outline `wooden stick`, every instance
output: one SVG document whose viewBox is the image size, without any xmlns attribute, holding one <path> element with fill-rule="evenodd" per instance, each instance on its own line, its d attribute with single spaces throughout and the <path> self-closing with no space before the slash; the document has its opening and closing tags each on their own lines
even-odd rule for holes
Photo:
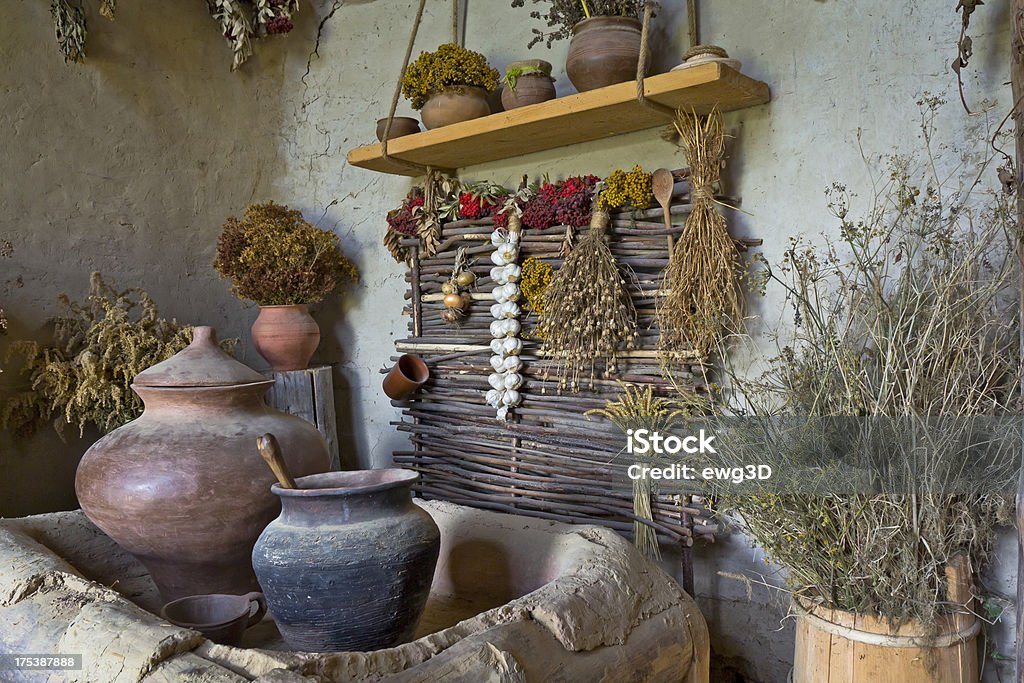
<svg viewBox="0 0 1024 683">
<path fill-rule="evenodd" d="M 298 488 L 294 480 L 290 474 L 278 443 L 275 437 L 271 434 L 267 433 L 257 438 L 257 447 L 260 454 L 270 467 L 276 477 L 282 488 L 294 489 Z"/>
</svg>

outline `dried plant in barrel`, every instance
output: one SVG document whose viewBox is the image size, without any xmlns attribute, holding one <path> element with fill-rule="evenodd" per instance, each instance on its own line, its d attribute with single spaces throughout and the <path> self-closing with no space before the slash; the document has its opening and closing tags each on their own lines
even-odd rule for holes
<svg viewBox="0 0 1024 683">
<path fill-rule="evenodd" d="M 711 353 L 725 329 L 741 318 L 742 306 L 739 284 L 742 263 L 737 245 L 728 233 L 725 219 L 714 196 L 714 187 L 718 184 L 725 148 L 722 114 L 716 110 L 707 116 L 679 113 L 675 123 L 690 169 L 691 197 L 692 208 L 680 238 L 676 243 L 663 279 L 664 296 L 659 300 L 658 313 L 661 335 L 659 347 L 665 361 L 670 362 L 696 353 L 703 357 Z"/>
<path fill-rule="evenodd" d="M 618 352 L 623 348 L 632 348 L 637 332 L 636 314 L 625 280 L 607 243 L 607 234 L 610 218 L 606 211 L 594 210 L 590 229 L 567 257 L 543 295 L 543 314 L 537 329 L 537 336 L 543 339 L 542 353 L 555 363 L 559 390 L 579 391 L 579 376 L 588 374 L 591 380 L 596 379 L 598 363 L 604 363 L 606 375 L 615 372 Z"/>
</svg>

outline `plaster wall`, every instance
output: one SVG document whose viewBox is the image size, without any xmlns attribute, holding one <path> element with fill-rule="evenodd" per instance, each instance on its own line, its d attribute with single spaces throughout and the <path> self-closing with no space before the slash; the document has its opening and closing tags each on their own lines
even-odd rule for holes
<svg viewBox="0 0 1024 683">
<path fill-rule="evenodd" d="M 13 320 L 9 338 L 43 338 L 59 292 L 82 295 L 91 269 L 150 291 L 168 317 L 217 325 L 223 334 L 246 339 L 242 359 L 260 367 L 245 334 L 256 312 L 235 300 L 210 266 L 220 223 L 252 201 L 274 199 L 302 209 L 309 220 L 336 231 L 364 274 L 358 287 L 316 311 L 324 336 L 318 358 L 338 365 L 335 377 L 343 463 L 382 466 L 405 441 L 388 423 L 399 416 L 379 390 L 379 369 L 388 364 L 394 338 L 405 336 L 403 273 L 380 244 L 384 216 L 412 187 L 409 178 L 379 175 L 345 165 L 348 148 L 372 141 L 375 121 L 387 112 L 415 7 L 413 0 L 305 3 L 292 35 L 258 44 L 255 57 L 238 74 L 228 72 L 229 55 L 202 3 L 163 3 L 151 0 L 120 3 L 118 21 L 107 24 L 90 5 L 89 61 L 65 67 L 53 45 L 46 2 L 13 0 L 18 21 L 0 23 L 0 121 L 7 136 L 0 160 L 0 235 L 15 243 L 15 259 L 0 263 L 0 299 Z M 770 83 L 773 103 L 726 116 L 732 134 L 729 187 L 752 215 L 730 215 L 734 234 L 764 238 L 764 256 L 776 263 L 791 235 L 832 230 L 822 190 L 835 179 L 866 197 L 869 177 L 864 164 L 891 152 L 921 149 L 917 100 L 926 92 L 945 97 L 934 141 L 965 163 L 977 163 L 975 141 L 997 125 L 1008 106 L 1009 0 L 990 0 L 974 14 L 975 55 L 966 74 L 968 96 L 980 111 L 987 99 L 996 106 L 969 118 L 960 108 L 949 65 L 960 24 L 952 3 L 944 0 L 838 2 L 831 0 L 725 2 L 700 2 L 702 40 L 722 45 L 744 63 L 744 72 Z M 723 574 L 756 570 L 778 579 L 740 536 L 698 550 L 697 591 L 720 653 L 757 681 L 784 681 L 792 650 L 792 627 L 777 627 L 782 610 L 770 590 L 754 586 L 748 600 L 746 587 Z M 62 443 L 48 435 L 25 444 L 0 433 L 0 515 L 72 508 L 74 465 L 90 438 Z M 682 166 L 680 153 L 653 130 L 463 170 L 465 179 L 490 178 L 513 186 L 520 175 L 606 173 L 619 166 Z M 496 68 L 529 55 L 553 62 L 560 95 L 572 91 L 562 69 L 567 44 L 526 51 L 533 20 L 503 0 L 467 0 L 466 45 L 486 53 Z M 666 0 L 654 24 L 655 70 L 671 67 L 686 46 L 684 2 Z M 416 51 L 449 40 L 449 5 L 429 2 Z M 989 583 L 1006 596 L 1013 592 L 1013 545 L 1006 543 Z M 776 292 L 750 306 L 772 324 L 786 315 Z M 996 631 L 995 648 L 1012 653 L 1011 623 Z M 10 390 L 18 378 L 0 374 L 0 391 Z M 403 101 L 398 114 L 414 114 Z"/>
</svg>

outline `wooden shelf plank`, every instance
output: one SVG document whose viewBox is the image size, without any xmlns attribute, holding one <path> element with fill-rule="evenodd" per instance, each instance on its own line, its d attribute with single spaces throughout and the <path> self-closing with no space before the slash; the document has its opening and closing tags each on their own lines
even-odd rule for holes
<svg viewBox="0 0 1024 683">
<path fill-rule="evenodd" d="M 394 139 L 389 144 L 390 162 L 383 158 L 380 144 L 358 147 L 348 153 L 348 164 L 384 173 L 413 176 L 420 175 L 419 171 L 394 160 L 398 159 L 450 170 L 661 126 L 667 123 L 664 116 L 640 104 L 636 98 L 636 83 L 631 81 L 602 88 Z M 699 113 L 706 113 L 716 106 L 724 112 L 766 103 L 770 100 L 769 86 L 720 63 L 711 63 L 645 78 L 645 94 L 648 99 L 673 108 L 693 109 Z"/>
</svg>

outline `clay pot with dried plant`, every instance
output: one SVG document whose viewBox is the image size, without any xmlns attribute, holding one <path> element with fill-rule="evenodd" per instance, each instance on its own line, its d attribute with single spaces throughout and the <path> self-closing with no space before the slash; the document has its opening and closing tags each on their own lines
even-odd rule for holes
<svg viewBox="0 0 1024 683">
<path fill-rule="evenodd" d="M 509 110 L 554 99 L 556 95 L 554 80 L 551 76 L 552 66 L 549 62 L 540 59 L 517 61 L 508 65 L 505 76 L 502 80 L 502 86 L 501 101 L 504 108 Z"/>
<path fill-rule="evenodd" d="M 489 115 L 491 111 L 487 98 L 487 91 L 482 88 L 467 86 L 450 87 L 430 94 L 420 112 L 424 124 L 429 130 Z"/>
<path fill-rule="evenodd" d="M 402 79 L 402 93 L 410 101 L 413 108 L 421 111 L 423 124 L 430 129 L 488 115 L 491 111 L 487 98 L 487 93 L 496 89 L 499 75 L 496 69 L 491 68 L 483 55 L 454 44 L 442 44 L 435 52 L 423 52 L 407 69 Z"/>
<path fill-rule="evenodd" d="M 249 206 L 241 219 L 230 217 L 225 224 L 218 243 L 214 266 L 221 275 L 232 280 L 234 293 L 241 298 L 256 301 L 261 310 L 252 328 L 252 339 L 257 350 L 268 362 L 274 371 L 304 370 L 318 345 L 320 336 L 319 327 L 309 313 L 308 306 L 321 301 L 337 289 L 341 284 L 358 278 L 358 269 L 341 253 L 337 236 L 330 231 L 319 229 L 306 222 L 299 211 L 270 202 Z"/>
</svg>

